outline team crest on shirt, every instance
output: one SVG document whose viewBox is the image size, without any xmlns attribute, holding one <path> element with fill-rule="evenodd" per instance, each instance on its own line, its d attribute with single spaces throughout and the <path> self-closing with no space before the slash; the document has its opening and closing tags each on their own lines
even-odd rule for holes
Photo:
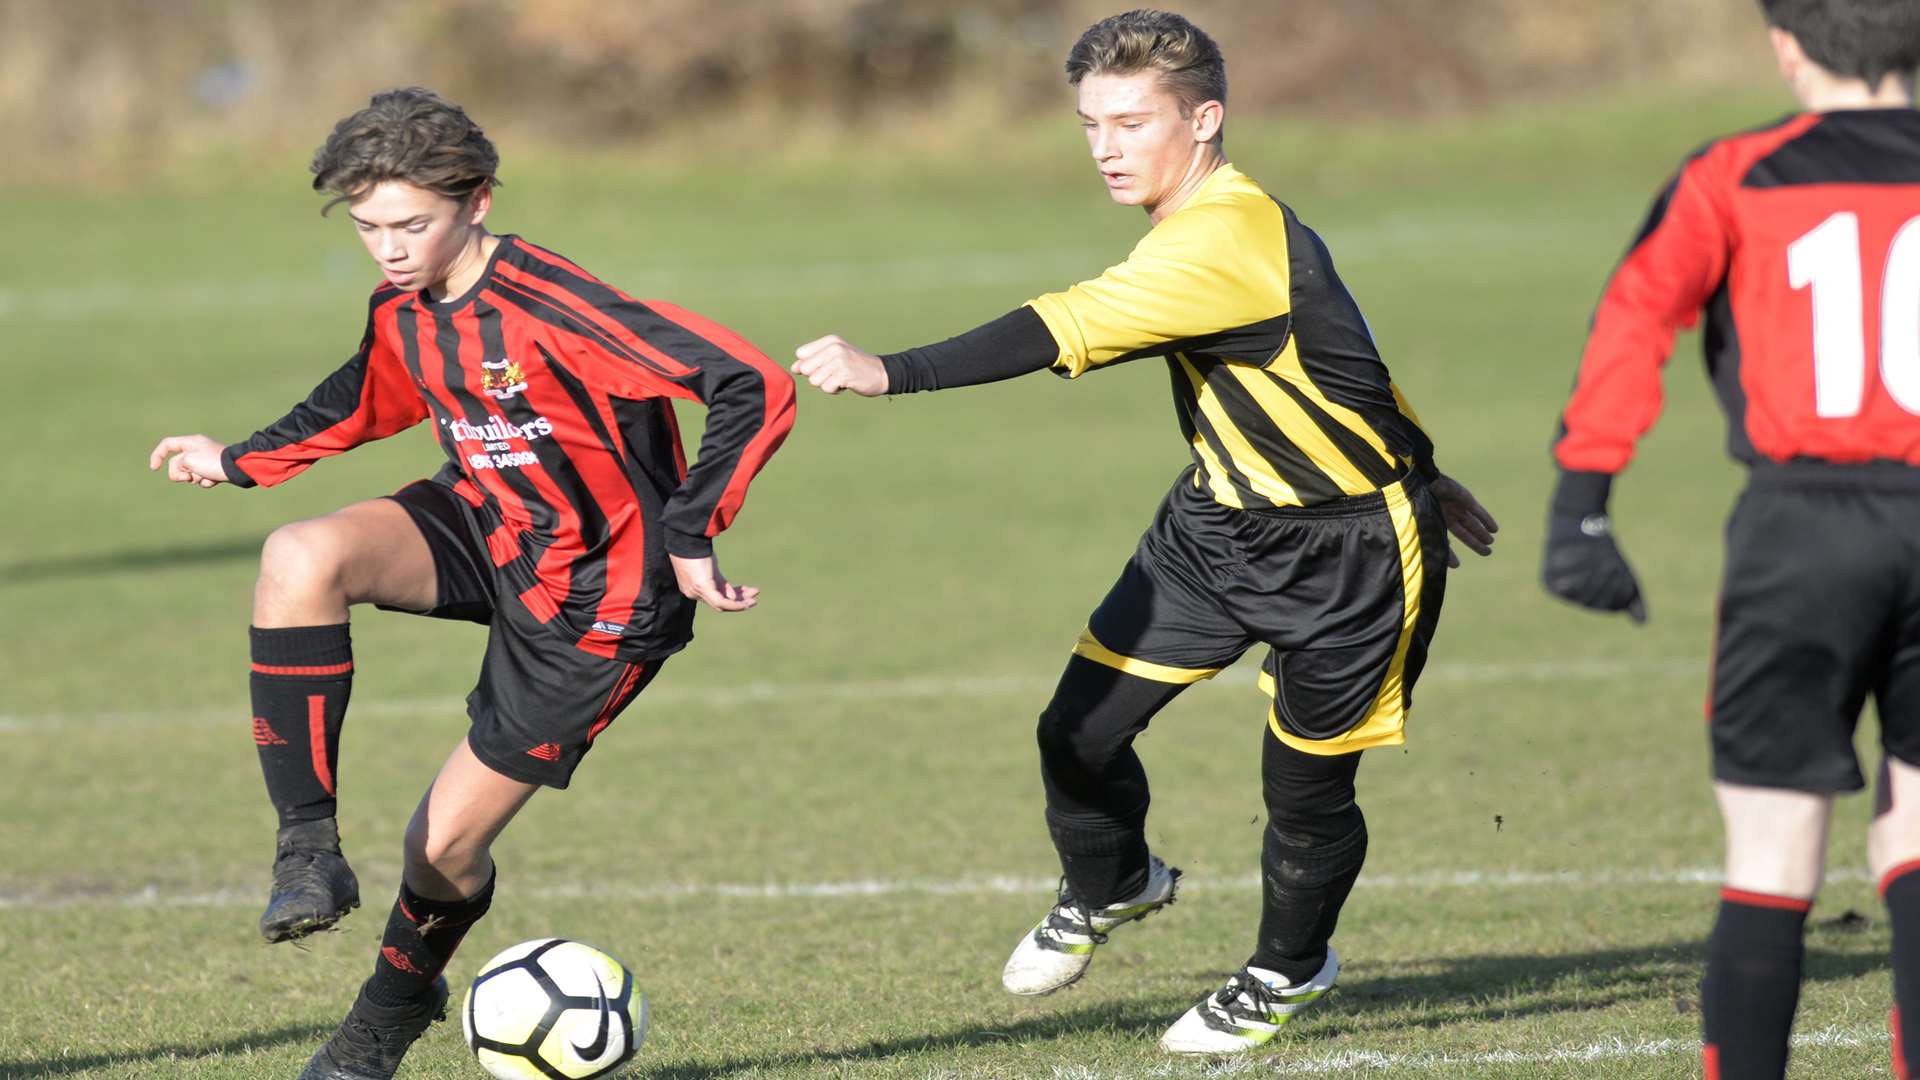
<svg viewBox="0 0 1920 1080">
<path fill-rule="evenodd" d="M 496 363 L 480 362 L 483 369 L 482 389 L 489 396 L 499 400 L 509 399 L 528 388 L 524 374 L 518 363 L 508 358 L 504 358 Z"/>
</svg>

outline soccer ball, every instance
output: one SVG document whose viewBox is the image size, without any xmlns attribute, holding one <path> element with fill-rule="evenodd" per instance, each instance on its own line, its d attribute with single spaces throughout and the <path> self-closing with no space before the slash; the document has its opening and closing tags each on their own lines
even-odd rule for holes
<svg viewBox="0 0 1920 1080">
<path fill-rule="evenodd" d="M 524 942 L 500 952 L 485 964 L 467 991 L 462 1011 L 466 1042 L 482 1066 L 498 1080 L 586 1080 L 610 1075 L 635 1054 L 648 1028 L 648 1011 L 644 996 L 636 990 L 631 974 L 619 960 L 587 944 L 551 937 Z"/>
</svg>

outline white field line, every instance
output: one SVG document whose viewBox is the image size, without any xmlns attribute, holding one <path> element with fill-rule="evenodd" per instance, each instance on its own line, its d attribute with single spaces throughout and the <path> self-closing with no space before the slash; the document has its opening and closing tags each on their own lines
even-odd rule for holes
<svg viewBox="0 0 1920 1080">
<path fill-rule="evenodd" d="M 1613 1039 L 1580 1046 L 1498 1050 L 1467 1053 L 1424 1052 L 1394 1053 L 1354 1050 L 1271 1063 L 1233 1062 L 1207 1071 L 1208 1076 L 1231 1076 L 1256 1073 L 1282 1076 L 1348 1073 L 1359 1070 L 1382 1071 L 1395 1075 L 1405 1072 L 1429 1071 L 1458 1066 L 1587 1064 L 1615 1061 L 1676 1057 L 1698 1057 L 1701 1043 L 1691 1038 L 1636 1041 Z M 1884 1029 L 1829 1027 L 1792 1036 L 1793 1048 L 1882 1046 L 1891 1039 Z"/>
<path fill-rule="evenodd" d="M 1048 1075 L 1050 1080 L 1126 1080 L 1130 1078 L 1286 1076 L 1365 1073 L 1397 1075 L 1462 1067 L 1475 1068 L 1496 1065 L 1567 1065 L 1675 1057 L 1698 1058 L 1701 1043 L 1695 1038 L 1630 1041 L 1616 1038 L 1583 1045 L 1450 1053 L 1442 1052 L 1396 1053 L 1356 1050 L 1283 1058 L 1278 1054 L 1201 1064 L 1183 1060 L 1168 1060 L 1146 1070 L 1110 1074 L 1088 1066 L 1056 1066 Z M 1880 1047 L 1890 1043 L 1890 1035 L 1881 1028 L 1832 1026 L 1791 1036 L 1794 1049 Z"/>
<path fill-rule="evenodd" d="M 552 881 L 515 886 L 515 895 L 537 900 L 583 900 L 649 902 L 688 899 L 768 900 L 823 900 L 898 896 L 973 897 L 997 895 L 1051 895 L 1058 879 L 997 876 L 971 879 L 873 879 L 817 882 L 609 884 Z M 1623 886 L 1705 886 L 1719 883 L 1720 871 L 1710 868 L 1678 868 L 1661 870 L 1469 871 L 1363 874 L 1355 886 L 1364 890 L 1408 890 L 1590 889 Z M 57 910 L 69 907 L 106 908 L 209 908 L 258 905 L 263 897 L 259 888 L 229 888 L 198 892 L 169 892 L 151 886 L 127 893 L 96 892 L 0 891 L 0 910 Z M 1256 892 L 1262 885 L 1257 873 L 1226 878 L 1185 880 L 1183 892 Z M 1869 880 L 1864 870 L 1837 869 L 1826 876 L 1828 882 L 1857 882 Z"/>
<path fill-rule="evenodd" d="M 835 682 L 797 682 L 751 681 L 732 686 L 677 686 L 669 684 L 647 690 L 635 707 L 642 711 L 688 705 L 723 709 L 754 704 L 914 701 L 941 698 L 970 700 L 1044 695 L 1054 688 L 1056 677 L 1002 675 Z M 1701 663 L 1677 661 L 1543 660 L 1500 663 L 1441 663 L 1430 666 L 1420 679 L 1423 684 L 1486 684 L 1689 677 L 1705 674 Z M 91 713 L 0 714 L 0 734 L 33 734 L 91 728 L 185 727 L 241 724 L 250 711 L 241 703 L 185 709 Z M 387 701 L 357 700 L 351 707 L 353 716 L 464 715 L 464 701 L 456 698 Z M 1223 684 L 1254 681 L 1229 675 Z"/>
</svg>

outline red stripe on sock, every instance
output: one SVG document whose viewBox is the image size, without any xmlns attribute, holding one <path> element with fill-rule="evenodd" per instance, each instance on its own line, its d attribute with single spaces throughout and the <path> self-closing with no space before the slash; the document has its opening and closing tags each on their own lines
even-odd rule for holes
<svg viewBox="0 0 1920 1080">
<path fill-rule="evenodd" d="M 1751 892 L 1729 888 L 1723 888 L 1720 895 L 1723 900 L 1750 906 L 1801 912 L 1810 912 L 1813 900 Z"/>
<path fill-rule="evenodd" d="M 1888 870 L 1881 878 L 1878 885 L 1879 894 L 1883 900 L 1888 889 L 1897 878 L 1920 869 L 1920 858 L 1900 863 Z"/>
<path fill-rule="evenodd" d="M 1717 1046 L 1711 1043 L 1704 1043 L 1702 1049 L 1702 1059 L 1704 1071 L 1704 1080 L 1721 1080 L 1721 1074 L 1719 1064 L 1719 1050 Z"/>
<path fill-rule="evenodd" d="M 328 796 L 335 796 L 335 784 L 327 755 L 326 734 L 325 697 L 321 695 L 310 695 L 307 699 L 311 758 L 316 777 Z"/>
<path fill-rule="evenodd" d="M 277 676 L 320 676 L 346 674 L 353 672 L 353 665 L 351 661 L 333 665 L 301 666 L 266 665 L 257 662 L 252 664 L 252 672 L 259 674 Z"/>
<path fill-rule="evenodd" d="M 1892 1044 L 1892 1069 L 1895 1080 L 1912 1080 L 1907 1064 L 1902 1040 L 1899 1010 L 1897 1006 L 1890 1011 L 1889 1022 Z"/>
</svg>

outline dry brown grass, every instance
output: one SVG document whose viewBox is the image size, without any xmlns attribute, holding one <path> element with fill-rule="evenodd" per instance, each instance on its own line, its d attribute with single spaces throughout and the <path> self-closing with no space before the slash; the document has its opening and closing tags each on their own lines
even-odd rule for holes
<svg viewBox="0 0 1920 1080">
<path fill-rule="evenodd" d="M 14 151 L 9 165 L 84 171 L 155 160 L 211 141 L 284 150 L 314 142 L 327 124 L 383 86 L 425 82 L 465 102 L 489 125 L 529 127 L 562 139 L 619 139 L 708 127 L 744 115 L 819 128 L 904 112 L 975 123 L 1058 101 L 1061 57 L 1080 29 L 1116 6 L 1087 0 L 625 0 L 0 0 L 0 135 Z M 1741 0 L 1298 0 L 1288 2 L 1169 2 L 1215 33 L 1228 55 L 1236 106 L 1357 113 L 1452 111 L 1510 99 L 1640 81 L 1717 81 L 1763 66 L 1757 11 Z"/>
</svg>

